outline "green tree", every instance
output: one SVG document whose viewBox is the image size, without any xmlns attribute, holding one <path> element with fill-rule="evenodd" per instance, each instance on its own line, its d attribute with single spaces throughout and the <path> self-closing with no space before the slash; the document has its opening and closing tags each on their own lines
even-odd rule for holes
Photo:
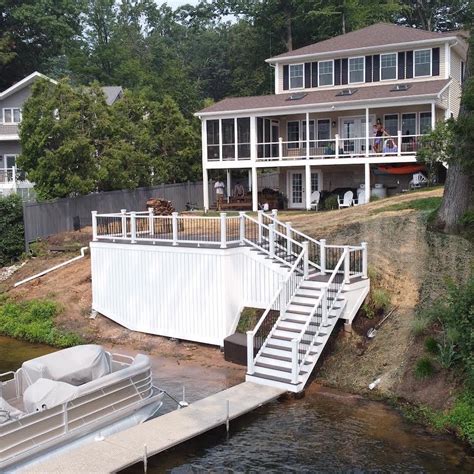
<svg viewBox="0 0 474 474">
<path fill-rule="evenodd" d="M 24 237 L 23 214 L 22 203 L 20 198 L 15 193 L 6 197 L 0 197 L 0 267 L 8 264 L 19 257 L 24 250 Z"/>
</svg>

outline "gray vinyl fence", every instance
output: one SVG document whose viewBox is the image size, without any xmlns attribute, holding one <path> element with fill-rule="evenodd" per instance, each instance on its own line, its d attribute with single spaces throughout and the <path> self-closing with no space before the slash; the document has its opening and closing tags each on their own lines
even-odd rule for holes
<svg viewBox="0 0 474 474">
<path fill-rule="evenodd" d="M 74 230 L 75 226 L 85 227 L 91 225 L 91 211 L 95 210 L 101 213 L 118 212 L 122 209 L 141 211 L 146 210 L 146 201 L 151 198 L 163 198 L 172 202 L 175 209 L 179 212 L 186 209 L 186 203 L 191 203 L 198 208 L 203 208 L 203 182 L 186 182 L 188 183 L 168 184 L 130 190 L 122 190 L 92 194 L 73 198 L 58 199 L 50 202 L 24 202 L 23 211 L 25 231 L 25 243 L 27 248 L 30 242 L 62 232 Z M 259 177 L 259 190 L 266 187 L 278 188 L 278 173 L 267 173 Z M 209 195 L 212 202 L 213 195 L 213 184 L 212 180 L 209 185 Z"/>
</svg>

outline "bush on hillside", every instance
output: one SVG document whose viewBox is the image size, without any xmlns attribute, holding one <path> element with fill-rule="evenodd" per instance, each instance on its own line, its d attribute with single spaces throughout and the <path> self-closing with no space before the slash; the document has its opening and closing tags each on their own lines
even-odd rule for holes
<svg viewBox="0 0 474 474">
<path fill-rule="evenodd" d="M 24 249 L 24 232 L 22 202 L 17 195 L 13 194 L 6 197 L 0 197 L 0 267 L 10 264 L 14 260 L 20 257 Z"/>
<path fill-rule="evenodd" d="M 63 331 L 55 327 L 54 321 L 60 310 L 58 304 L 54 302 L 46 300 L 33 300 L 21 302 L 15 302 L 4 299 L 0 303 L 0 334 L 13 337 L 35 343 L 42 343 L 61 348 L 75 345 L 83 343 L 81 337 L 73 333 Z"/>
</svg>

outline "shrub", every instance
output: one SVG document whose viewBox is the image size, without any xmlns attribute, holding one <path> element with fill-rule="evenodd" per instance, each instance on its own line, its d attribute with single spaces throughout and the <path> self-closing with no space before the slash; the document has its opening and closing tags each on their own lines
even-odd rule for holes
<svg viewBox="0 0 474 474">
<path fill-rule="evenodd" d="M 414 373 L 416 378 L 421 379 L 427 378 L 432 376 L 434 372 L 434 366 L 430 358 L 426 357 L 421 357 L 417 362 L 415 366 Z"/>
<path fill-rule="evenodd" d="M 332 194 L 330 195 L 324 199 L 323 205 L 323 209 L 326 210 L 331 210 L 338 209 L 338 197 L 336 194 Z"/>
<path fill-rule="evenodd" d="M 245 307 L 242 311 L 240 317 L 239 322 L 237 326 L 236 332 L 241 333 L 245 333 L 254 329 L 255 326 L 263 313 L 261 310 L 255 308 Z"/>
<path fill-rule="evenodd" d="M 450 412 L 446 416 L 446 423 L 456 430 L 460 436 L 462 438 L 468 441 L 474 446 L 474 392 L 471 391 L 467 391 L 459 396 Z"/>
<path fill-rule="evenodd" d="M 6 301 L 0 305 L 0 334 L 9 336 L 35 343 L 43 343 L 62 348 L 79 344 L 83 342 L 81 337 L 73 333 L 60 330 L 54 326 L 54 321 L 60 310 L 59 306 L 54 302 L 46 300 L 32 300 L 18 303 L 14 302 Z"/>
<path fill-rule="evenodd" d="M 371 288 L 368 298 L 366 302 L 362 307 L 363 312 L 368 319 L 372 319 L 386 311 L 390 305 L 391 300 L 390 296 L 388 292 L 382 288 Z"/>
<path fill-rule="evenodd" d="M 426 338 L 424 342 L 425 350 L 430 353 L 435 355 L 438 354 L 439 350 L 438 344 L 439 344 L 436 340 L 436 339 L 430 336 Z"/>
<path fill-rule="evenodd" d="M 14 260 L 20 257 L 24 249 L 24 234 L 22 201 L 15 193 L 6 197 L 0 197 L 0 267 L 10 264 Z"/>
</svg>

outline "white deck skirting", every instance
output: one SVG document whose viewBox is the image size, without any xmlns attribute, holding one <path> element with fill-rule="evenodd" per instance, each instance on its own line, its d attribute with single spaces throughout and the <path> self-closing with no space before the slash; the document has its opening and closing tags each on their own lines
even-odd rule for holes
<svg viewBox="0 0 474 474">
<path fill-rule="evenodd" d="M 91 242 L 93 309 L 131 330 L 222 346 L 224 338 L 235 331 L 241 310 L 245 306 L 265 308 L 288 270 L 252 252 L 250 247 L 238 247 L 223 249 L 212 249 L 178 246 L 127 244 L 103 242 Z"/>
</svg>

